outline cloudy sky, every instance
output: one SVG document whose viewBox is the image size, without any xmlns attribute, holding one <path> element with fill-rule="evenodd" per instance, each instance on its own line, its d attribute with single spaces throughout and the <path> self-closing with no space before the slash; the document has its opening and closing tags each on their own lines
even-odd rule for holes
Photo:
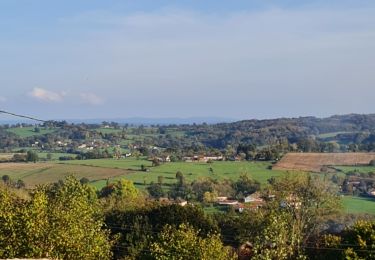
<svg viewBox="0 0 375 260">
<path fill-rule="evenodd" d="M 210 116 L 242 119 L 315 115 L 320 116 L 349 113 L 375 113 L 375 1 L 371 0 L 315 0 L 242 0 L 183 0 L 173 1 L 151 0 L 66 0 L 62 1 L 40 0 L 0 0 L 0 109 L 51 119 L 72 118 L 180 117 Z"/>
</svg>

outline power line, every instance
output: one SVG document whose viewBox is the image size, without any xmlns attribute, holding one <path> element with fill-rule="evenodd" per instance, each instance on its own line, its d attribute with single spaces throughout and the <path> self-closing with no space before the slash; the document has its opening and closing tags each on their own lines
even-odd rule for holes
<svg viewBox="0 0 375 260">
<path fill-rule="evenodd" d="M 45 123 L 50 121 L 46 120 L 45 120 L 30 116 L 26 115 L 18 114 L 11 112 L 3 110 L 0 110 L 0 113 L 10 115 L 16 117 L 28 119 L 35 121 L 41 122 Z"/>
</svg>

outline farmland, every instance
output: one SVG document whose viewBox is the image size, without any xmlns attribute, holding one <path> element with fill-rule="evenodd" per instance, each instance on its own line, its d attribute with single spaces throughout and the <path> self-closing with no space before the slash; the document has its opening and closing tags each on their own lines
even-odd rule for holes
<svg viewBox="0 0 375 260">
<path fill-rule="evenodd" d="M 166 184 L 176 182 L 175 177 L 177 170 L 183 173 L 187 181 L 191 182 L 197 179 L 208 177 L 219 180 L 226 179 L 236 180 L 242 173 L 246 173 L 253 178 L 263 184 L 265 184 L 270 177 L 278 177 L 286 172 L 280 171 L 273 171 L 269 169 L 270 163 L 266 162 L 215 162 L 211 164 L 203 163 L 191 163 L 179 162 L 163 164 L 157 167 L 151 167 L 151 162 L 144 160 L 137 160 L 132 158 L 121 160 L 105 159 L 78 161 L 68 161 L 63 164 L 83 166 L 91 166 L 101 168 L 110 168 L 127 170 L 129 172 L 124 176 L 120 176 L 133 181 L 138 187 L 143 188 L 145 183 L 157 182 L 158 176 L 163 176 Z M 147 172 L 140 171 L 142 164 L 150 170 Z M 96 183 L 94 180 L 93 184 L 99 188 L 103 182 Z M 210 172 L 209 168 L 212 168 L 212 172 Z"/>
<path fill-rule="evenodd" d="M 25 182 L 27 187 L 33 187 L 40 184 L 52 183 L 63 179 L 69 175 L 74 175 L 78 178 L 86 177 L 90 180 L 102 180 L 119 176 L 127 174 L 128 171 L 122 169 L 91 167 L 93 166 L 69 165 L 65 164 L 47 163 L 2 163 L 0 166 L 0 171 L 1 175 L 9 175 L 13 179 L 20 179 Z"/>
<path fill-rule="evenodd" d="M 7 174 L 13 179 L 21 179 L 26 183 L 27 187 L 33 187 L 36 185 L 55 182 L 72 174 L 79 178 L 85 177 L 89 179 L 91 185 L 98 189 L 106 185 L 107 180 L 112 181 L 123 178 L 128 179 L 134 182 L 137 188 L 143 190 L 149 183 L 158 181 L 158 176 L 163 176 L 164 188 L 168 189 L 168 185 L 176 182 L 176 171 L 182 172 L 187 181 L 191 182 L 198 179 L 207 177 L 220 180 L 227 179 L 236 180 L 244 172 L 254 179 L 260 182 L 263 186 L 267 184 L 267 179 L 284 175 L 287 171 L 279 170 L 270 170 L 271 163 L 267 162 L 215 162 L 211 164 L 203 163 L 188 163 L 184 162 L 166 163 L 153 168 L 151 162 L 144 159 L 127 158 L 120 160 L 108 159 L 86 160 L 76 160 L 63 162 L 29 163 L 4 163 L 0 164 L 0 171 L 1 175 Z M 374 201 L 358 197 L 346 196 L 343 200 L 344 211 L 350 213 L 374 213 L 375 206 Z M 358 169 L 365 172 L 372 171 L 375 167 L 351 167 L 339 167 L 344 172 L 354 169 Z M 142 164 L 150 171 L 146 172 L 140 171 Z M 212 167 L 212 171 L 208 170 Z"/>
<path fill-rule="evenodd" d="M 368 165 L 370 161 L 375 159 L 375 153 L 288 153 L 275 165 L 274 169 L 281 170 L 297 170 L 311 172 L 321 172 L 323 166 L 343 166 L 364 165 Z"/>
<path fill-rule="evenodd" d="M 23 179 L 28 186 L 44 183 L 55 182 L 70 174 L 75 174 L 78 178 L 87 177 L 97 189 L 103 187 L 107 179 L 125 178 L 131 180 L 136 183 L 138 187 L 143 188 L 145 183 L 157 182 L 158 176 L 163 176 L 166 184 L 176 182 L 175 176 L 177 171 L 181 171 L 188 182 L 201 178 L 209 177 L 220 180 L 225 179 L 229 179 L 236 180 L 242 173 L 246 173 L 253 178 L 263 184 L 267 184 L 267 179 L 280 176 L 286 172 L 280 171 L 274 171 L 269 169 L 270 163 L 266 162 L 216 162 L 211 164 L 203 163 L 188 163 L 180 162 L 163 164 L 157 167 L 151 167 L 151 162 L 142 159 L 138 160 L 132 158 L 130 159 L 117 160 L 111 159 L 85 160 L 81 161 L 77 160 L 60 163 L 48 162 L 50 163 L 6 163 L 0 164 L 0 171 L 2 175 L 6 174 L 10 175 L 13 179 Z M 140 171 L 142 164 L 150 170 L 146 172 Z M 212 167 L 212 171 L 208 170 Z"/>
<path fill-rule="evenodd" d="M 39 136 L 44 135 L 50 133 L 52 133 L 56 130 L 54 129 L 48 129 L 40 128 L 40 132 L 36 132 L 34 127 L 21 127 L 23 128 L 18 127 L 16 128 L 11 128 L 6 130 L 17 135 L 24 138 L 34 136 Z"/>
<path fill-rule="evenodd" d="M 278 177 L 286 172 L 280 171 L 273 171 L 269 169 L 270 163 L 264 162 L 216 162 L 211 164 L 203 163 L 190 163 L 180 162 L 163 164 L 157 167 L 150 167 L 152 163 L 144 160 L 125 159 L 127 160 L 88 160 L 84 162 L 74 161 L 65 162 L 68 164 L 74 164 L 89 165 L 99 167 L 108 167 L 129 170 L 129 173 L 124 176 L 125 178 L 133 181 L 138 187 L 143 188 L 145 183 L 157 182 L 158 176 L 163 176 L 165 184 L 176 182 L 175 176 L 178 171 L 183 173 L 187 181 L 191 182 L 197 179 L 208 177 L 219 180 L 227 179 L 236 180 L 243 173 L 245 173 L 262 184 L 266 184 L 268 179 L 272 177 Z M 139 171 L 142 164 L 149 168 L 149 172 L 143 172 Z M 100 187 L 102 182 L 97 183 L 93 182 L 95 186 Z M 212 172 L 208 169 L 212 168 Z"/>
</svg>

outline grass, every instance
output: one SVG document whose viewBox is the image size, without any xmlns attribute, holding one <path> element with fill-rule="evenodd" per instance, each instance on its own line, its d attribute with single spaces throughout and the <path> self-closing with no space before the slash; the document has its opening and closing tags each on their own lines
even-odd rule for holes
<svg viewBox="0 0 375 260">
<path fill-rule="evenodd" d="M 329 138 L 333 138 L 340 134 L 344 134 L 351 133 L 353 132 L 340 131 L 338 132 L 333 132 L 321 134 L 318 135 L 318 137 L 324 139 Z"/>
<path fill-rule="evenodd" d="M 356 214 L 363 213 L 371 214 L 375 214 L 375 199 L 368 198 L 362 197 L 346 196 L 342 198 L 342 202 L 344 209 L 346 213 Z"/>
<path fill-rule="evenodd" d="M 124 130 L 121 128 L 117 129 L 113 128 L 107 128 L 101 127 L 103 128 L 99 128 L 95 129 L 95 131 L 100 132 L 104 134 L 108 134 L 121 132 Z"/>
<path fill-rule="evenodd" d="M 40 128 L 40 132 L 36 132 L 34 131 L 35 127 L 24 127 L 20 128 L 11 128 L 7 129 L 7 131 L 15 134 L 23 138 L 34 136 L 38 136 L 50 133 L 52 133 L 56 130 L 54 129 L 48 129 Z"/>
<path fill-rule="evenodd" d="M 337 166 L 333 168 L 345 173 L 352 172 L 367 173 L 371 172 L 375 172 L 375 166 Z"/>
<path fill-rule="evenodd" d="M 129 171 L 122 169 L 113 169 L 78 165 L 74 165 L 51 163 L 0 163 L 0 171 L 1 175 L 8 175 L 15 180 L 22 179 L 26 183 L 27 187 L 35 187 L 36 185 L 56 182 L 65 178 L 70 175 L 74 175 L 79 179 L 84 177 L 88 178 L 92 182 L 110 179 L 120 176 L 126 175 Z"/>
<path fill-rule="evenodd" d="M 64 164 L 77 165 L 91 166 L 98 167 L 108 168 L 123 169 L 140 170 L 142 165 L 147 166 L 145 167 L 149 167 L 153 164 L 151 162 L 144 159 L 140 159 L 138 160 L 135 158 L 129 158 L 125 159 L 118 160 L 114 159 L 103 159 L 81 160 L 76 160 L 63 162 Z"/>
<path fill-rule="evenodd" d="M 64 153 L 60 153 L 54 152 L 49 154 L 53 155 L 51 160 L 55 160 L 53 161 L 59 160 L 59 157 L 65 156 L 70 157 L 76 157 L 76 155 L 74 154 Z M 48 152 L 38 152 L 38 157 L 41 159 L 47 159 L 47 156 Z"/>
<path fill-rule="evenodd" d="M 149 183 L 158 181 L 158 176 L 163 176 L 163 182 L 166 184 L 176 183 L 176 172 L 181 171 L 184 175 L 187 181 L 191 182 L 200 178 L 204 178 L 208 177 L 219 180 L 228 179 L 237 180 L 242 173 L 246 173 L 251 177 L 263 184 L 267 183 L 267 180 L 272 177 L 278 177 L 284 174 L 284 171 L 275 171 L 269 169 L 270 163 L 266 162 L 215 162 L 211 164 L 203 163 L 191 163 L 179 162 L 163 164 L 157 167 L 151 167 L 151 162 L 147 161 L 143 159 L 137 160 L 133 158 L 121 159 L 123 160 L 106 159 L 75 161 L 68 161 L 63 164 L 89 166 L 129 170 L 129 172 L 123 176 L 117 176 L 113 179 L 125 178 L 134 182 L 138 188 L 144 189 L 144 183 L 149 184 Z M 93 183 L 96 187 L 100 187 L 104 186 L 103 181 L 98 181 Z M 139 171 L 142 164 L 150 170 L 147 172 L 143 172 Z M 213 170 L 212 174 L 209 170 L 211 166 Z"/>
</svg>

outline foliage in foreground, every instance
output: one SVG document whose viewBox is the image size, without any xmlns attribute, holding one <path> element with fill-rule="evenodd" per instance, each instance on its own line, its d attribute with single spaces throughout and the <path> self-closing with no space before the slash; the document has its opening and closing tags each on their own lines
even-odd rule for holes
<svg viewBox="0 0 375 260">
<path fill-rule="evenodd" d="M 210 234 L 205 238 L 201 238 L 196 230 L 189 226 L 182 223 L 177 229 L 169 225 L 166 225 L 163 230 L 158 236 L 158 240 L 151 245 L 151 255 L 158 260 L 180 260 L 184 259 L 189 260 L 193 260 L 197 259 L 206 260 L 214 259 L 223 260 L 237 259 L 236 255 L 231 252 L 228 248 L 224 247 L 219 235 L 215 234 Z"/>
<path fill-rule="evenodd" d="M 109 241 L 109 232 L 102 230 L 103 224 L 100 211 L 97 203 L 95 194 L 88 186 L 81 185 L 79 181 L 72 177 L 68 177 L 65 182 L 46 187 L 40 187 L 32 192 L 30 200 L 25 200 L 18 197 L 6 188 L 0 188 L 0 258 L 9 258 L 20 257 L 37 258 L 48 257 L 56 259 L 111 259 L 111 244 Z"/>
</svg>

